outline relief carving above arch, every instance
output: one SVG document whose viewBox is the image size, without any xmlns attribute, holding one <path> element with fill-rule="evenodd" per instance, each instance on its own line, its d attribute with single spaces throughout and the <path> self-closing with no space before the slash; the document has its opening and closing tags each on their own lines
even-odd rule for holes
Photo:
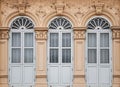
<svg viewBox="0 0 120 87">
<path fill-rule="evenodd" d="M 15 12 L 18 12 L 20 16 L 21 15 L 26 15 L 26 12 L 30 12 L 33 15 L 37 17 L 37 19 L 36 20 L 40 22 L 39 25 L 42 26 L 42 24 L 46 17 L 53 13 L 53 14 L 55 13 L 57 15 L 62 15 L 66 13 L 69 14 L 75 18 L 76 21 L 77 19 L 76 24 L 77 22 L 79 27 L 82 23 L 82 20 L 85 15 L 90 13 L 92 12 L 96 12 L 96 14 L 101 15 L 103 14 L 103 12 L 107 11 L 111 14 L 118 16 L 120 16 L 120 3 L 119 5 L 120 1 L 118 0 L 74 0 L 76 1 L 70 0 L 1 0 L 1 16 L 2 20 L 6 20 L 7 17 L 11 14 Z M 119 18 L 117 19 L 116 20 L 116 21 L 120 21 L 120 18 Z"/>
</svg>

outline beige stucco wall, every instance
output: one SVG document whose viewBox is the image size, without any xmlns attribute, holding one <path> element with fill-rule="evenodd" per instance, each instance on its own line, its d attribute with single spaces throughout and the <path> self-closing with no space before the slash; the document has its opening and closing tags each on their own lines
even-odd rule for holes
<svg viewBox="0 0 120 87">
<path fill-rule="evenodd" d="M 15 17 L 20 16 L 27 16 L 31 18 L 35 23 L 36 43 L 36 83 L 35 81 L 36 87 L 47 87 L 47 61 L 46 63 L 47 53 L 47 26 L 50 20 L 51 19 L 56 16 L 64 16 L 68 18 L 72 22 L 74 31 L 74 74 L 73 87 L 85 87 L 86 83 L 85 78 L 85 40 L 86 24 L 88 20 L 92 17 L 97 16 L 102 16 L 108 19 L 111 23 L 112 27 L 111 27 L 113 35 L 112 46 L 112 50 L 113 80 L 113 87 L 120 87 L 120 0 L 0 0 L 0 87 L 8 87 L 9 80 L 8 79 L 8 73 L 9 67 L 8 69 L 9 55 L 9 34 L 9 26 L 11 22 Z"/>
</svg>

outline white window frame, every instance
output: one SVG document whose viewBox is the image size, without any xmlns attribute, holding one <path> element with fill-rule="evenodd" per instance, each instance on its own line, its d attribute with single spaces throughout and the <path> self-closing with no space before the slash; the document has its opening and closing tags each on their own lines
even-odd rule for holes
<svg viewBox="0 0 120 87">
<path fill-rule="evenodd" d="M 33 87 L 35 83 L 35 80 L 36 76 L 35 78 L 36 72 L 33 73 L 33 77 L 34 79 L 33 83 L 28 84 L 24 83 L 24 75 L 23 77 L 24 68 L 22 67 L 27 66 L 33 66 L 35 71 L 35 65 L 36 67 L 35 62 L 36 60 L 35 55 L 36 51 L 35 53 L 35 34 L 34 29 L 26 29 L 24 26 L 24 29 L 18 28 L 20 29 L 13 29 L 11 28 L 10 30 L 9 37 L 10 35 L 9 44 L 9 53 L 8 51 L 9 55 L 9 61 L 8 66 L 9 74 L 8 79 L 9 77 L 9 83 L 10 87 L 12 85 L 16 86 L 14 85 L 18 86 L 31 85 L 31 87 Z M 20 33 L 21 35 L 21 48 L 20 46 L 21 50 L 21 62 L 19 63 L 12 63 L 12 57 L 11 59 L 12 55 L 11 52 L 12 54 L 12 33 Z M 12 83 L 11 80 L 11 76 L 10 78 L 11 74 L 11 71 L 12 73 L 11 68 L 13 66 L 20 66 L 22 71 L 21 72 L 22 75 L 21 79 L 21 83 L 17 84 Z M 24 58 L 24 49 L 26 48 L 32 48 L 33 50 L 33 62 L 31 63 L 25 63 Z M 25 38 L 24 37 L 25 33 L 33 33 L 33 47 L 25 47 L 24 44 L 24 40 Z M 19 16 L 15 18 L 11 21 L 11 22 L 9 26 L 11 27 L 11 26 L 12 22 L 16 19 L 20 17 L 24 17 L 27 18 L 32 21 L 33 25 L 35 25 L 31 18 L 30 18 L 26 16 Z M 16 46 L 15 48 L 17 48 Z"/>
<path fill-rule="evenodd" d="M 85 60 L 86 60 L 85 63 L 85 70 L 86 72 L 85 73 L 86 75 L 85 78 L 87 82 L 87 67 L 90 66 L 96 66 L 97 64 L 98 69 L 100 65 L 101 66 L 109 65 L 109 68 L 111 68 L 111 72 L 110 72 L 112 76 L 113 72 L 112 71 L 112 33 L 111 29 L 103 29 L 99 27 L 99 29 L 95 28 L 96 29 L 87 29 L 86 34 L 86 42 L 85 46 L 86 44 L 85 49 L 85 53 L 86 53 L 85 57 L 86 55 Z M 106 63 L 100 63 L 100 48 L 101 50 L 100 45 L 100 34 L 102 33 L 108 33 L 109 35 L 109 48 L 108 46 L 109 52 L 109 63 L 108 64 Z M 96 47 L 97 45 L 96 50 L 99 50 L 96 52 L 97 58 L 97 59 L 96 63 L 88 63 L 88 33 L 96 33 L 96 40 L 97 40 L 96 45 Z M 106 19 L 106 18 L 102 16 L 96 16 L 92 18 L 90 18 L 90 20 L 85 24 L 87 25 L 89 21 L 93 19 L 93 18 L 100 17 L 105 19 L 110 23 L 111 26 L 111 22 Z M 110 84 L 111 87 L 112 85 L 112 79 L 113 79 L 111 75 L 110 79 L 111 79 Z M 97 85 L 99 85 L 99 82 L 97 82 Z M 89 85 L 88 82 L 87 85 Z M 107 47 L 102 47 L 105 48 Z"/>
<path fill-rule="evenodd" d="M 73 73 L 73 66 L 74 68 L 73 63 L 74 63 L 73 54 L 73 43 L 74 45 L 73 40 L 74 42 L 73 35 L 73 29 L 72 28 L 70 29 L 65 29 L 61 27 L 56 28 L 58 29 L 49 29 L 48 32 L 47 49 L 48 52 L 47 53 L 48 58 L 47 56 L 47 66 L 49 69 L 49 66 L 53 66 L 60 65 L 60 67 L 63 66 L 71 66 L 72 68 L 72 73 L 71 71 L 72 76 L 71 74 L 72 77 L 71 78 L 72 80 L 70 84 L 61 84 L 64 86 L 69 86 L 67 85 L 72 86 L 73 82 L 73 76 L 74 78 Z M 71 35 L 71 47 L 64 47 L 66 48 L 70 48 L 71 50 L 71 63 L 62 63 L 62 48 L 65 48 L 63 47 L 62 46 L 62 34 L 65 33 L 70 33 Z M 57 48 L 59 50 L 58 57 L 58 63 L 50 63 L 50 54 L 49 56 L 50 50 L 49 49 L 51 48 Z M 60 40 L 59 41 L 61 42 L 58 42 L 58 47 L 50 47 L 50 33 L 58 33 L 58 37 Z M 57 84 L 53 84 L 49 83 L 49 81 L 47 81 L 48 83 L 48 87 L 51 85 L 56 86 L 60 86 Z M 47 73 L 48 77 L 46 78 L 49 78 L 49 74 L 47 70 Z M 60 79 L 59 81 L 60 85 L 62 82 Z M 59 73 L 62 73 L 60 71 L 59 69 Z M 54 20 L 54 19 L 55 18 L 51 19 Z M 69 22 L 72 24 L 70 21 Z M 61 78 L 60 75 L 59 77 Z"/>
</svg>

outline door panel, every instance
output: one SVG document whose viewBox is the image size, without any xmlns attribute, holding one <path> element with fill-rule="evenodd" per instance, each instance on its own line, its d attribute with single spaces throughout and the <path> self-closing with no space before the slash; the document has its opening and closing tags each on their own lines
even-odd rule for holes
<svg viewBox="0 0 120 87">
<path fill-rule="evenodd" d="M 68 66 L 62 66 L 61 69 L 61 78 L 62 84 L 70 84 L 72 81 L 72 67 Z"/>
<path fill-rule="evenodd" d="M 11 83 L 12 84 L 21 84 L 22 82 L 22 67 L 20 66 L 11 66 L 11 76 L 10 74 L 11 81 L 10 79 Z"/>
<path fill-rule="evenodd" d="M 59 84 L 59 67 L 57 66 L 50 66 L 52 67 L 48 67 L 48 79 L 50 84 Z"/>
<path fill-rule="evenodd" d="M 10 81 L 11 81 L 10 85 L 17 87 L 23 87 L 23 85 L 30 84 L 31 84 L 31 87 L 34 83 L 35 75 L 35 69 L 34 71 L 35 66 L 34 55 L 35 55 L 34 48 L 34 33 L 32 32 L 12 32 L 11 47 L 12 45 L 11 49 L 11 53 L 10 54 L 11 58 L 10 67 Z M 27 86 L 30 87 L 30 85 Z"/>
<path fill-rule="evenodd" d="M 96 65 L 95 67 L 93 66 L 89 67 L 87 69 L 87 83 L 90 84 L 94 84 L 94 85 L 98 83 L 98 79 L 97 81 L 98 77 L 98 71 Z"/>
<path fill-rule="evenodd" d="M 111 63 L 111 59 L 110 59 L 111 57 L 110 50 L 111 52 L 110 47 L 111 47 L 110 44 L 111 43 L 110 40 L 110 33 L 108 31 L 100 30 L 102 31 L 98 30 L 99 31 L 95 30 L 93 31 L 92 29 L 91 32 L 90 30 L 88 34 L 87 32 L 87 41 L 88 43 L 86 44 L 87 48 L 86 50 L 87 54 L 86 68 L 87 68 L 86 72 L 87 86 L 87 87 L 91 86 L 89 87 L 110 87 L 111 85 L 112 72 L 111 69 L 112 71 Z"/>
<path fill-rule="evenodd" d="M 26 84 L 33 84 L 35 78 L 34 74 L 35 75 L 34 71 L 34 67 L 32 66 L 24 66 L 23 71 L 23 83 Z"/>
<path fill-rule="evenodd" d="M 105 84 L 109 84 L 111 79 L 110 76 L 111 73 L 110 68 L 104 67 L 106 68 L 100 68 L 99 71 L 99 83 L 104 85 Z"/>
<path fill-rule="evenodd" d="M 72 38 L 71 40 L 72 36 L 71 31 L 67 32 L 69 31 L 62 30 L 58 31 L 60 30 L 53 30 L 55 31 L 51 30 L 53 31 L 49 32 L 49 35 L 48 38 L 49 36 L 48 43 L 49 41 L 48 46 L 48 59 L 49 57 L 48 62 L 48 84 L 49 86 L 58 87 L 56 86 L 61 87 L 67 85 L 69 85 L 69 87 L 72 83 L 72 77 L 73 79 L 72 74 L 72 48 L 71 50 L 72 46 Z"/>
</svg>

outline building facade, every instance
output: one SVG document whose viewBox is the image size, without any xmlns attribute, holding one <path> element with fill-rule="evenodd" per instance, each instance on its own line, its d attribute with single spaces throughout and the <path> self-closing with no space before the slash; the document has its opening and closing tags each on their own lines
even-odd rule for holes
<svg viewBox="0 0 120 87">
<path fill-rule="evenodd" d="M 0 87 L 120 87 L 120 0 L 0 0 Z"/>
</svg>

